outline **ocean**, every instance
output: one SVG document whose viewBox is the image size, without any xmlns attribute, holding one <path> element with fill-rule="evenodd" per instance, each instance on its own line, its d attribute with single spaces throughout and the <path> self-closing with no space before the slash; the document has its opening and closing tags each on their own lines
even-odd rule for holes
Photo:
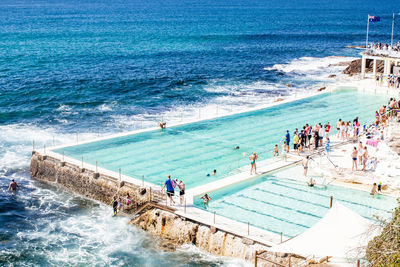
<svg viewBox="0 0 400 267">
<path fill-rule="evenodd" d="M 74 141 L 78 132 L 81 139 L 152 126 L 162 117 L 169 122 L 196 115 L 198 108 L 214 110 L 217 105 L 221 110 L 227 109 L 240 110 L 272 102 L 275 98 L 306 94 L 334 81 L 327 76 L 340 73 L 343 67 L 334 65 L 357 57 L 360 50 L 347 48 L 346 45 L 365 45 L 367 14 L 381 16 L 381 21 L 370 25 L 369 41 L 390 42 L 391 35 L 392 13 L 398 11 L 396 1 L 346 0 L 279 0 L 262 1 L 228 0 L 107 1 L 103 0 L 1 0 L 0 6 L 0 266 L 85 266 L 89 265 L 104 266 L 246 266 L 243 261 L 211 256 L 191 246 L 185 246 L 174 252 L 161 251 L 158 247 L 159 240 L 140 230 L 127 224 L 127 219 L 110 217 L 111 211 L 108 206 L 86 199 L 54 185 L 48 185 L 31 179 L 28 173 L 33 140 L 37 147 Z M 21 187 L 17 194 L 11 195 L 7 189 L 10 179 L 15 179 Z M 399 40 L 399 26 L 395 25 L 395 41 Z"/>
</svg>

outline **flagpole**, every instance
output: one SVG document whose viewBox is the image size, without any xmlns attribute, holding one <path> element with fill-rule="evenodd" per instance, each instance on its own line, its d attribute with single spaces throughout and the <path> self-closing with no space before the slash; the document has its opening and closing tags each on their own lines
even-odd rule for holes
<svg viewBox="0 0 400 267">
<path fill-rule="evenodd" d="M 366 51 L 368 48 L 368 39 L 369 25 L 369 13 L 367 17 L 368 18 L 367 21 L 368 21 L 367 23 L 367 27 L 366 42 Z"/>
<path fill-rule="evenodd" d="M 391 43 L 391 47 L 393 47 L 393 38 L 394 28 L 395 18 L 395 14 L 393 13 L 392 28 Z"/>
</svg>

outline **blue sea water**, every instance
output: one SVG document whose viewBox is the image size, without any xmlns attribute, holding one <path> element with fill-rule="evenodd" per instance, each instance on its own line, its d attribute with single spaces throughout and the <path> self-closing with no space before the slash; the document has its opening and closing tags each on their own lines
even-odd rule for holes
<svg viewBox="0 0 400 267">
<path fill-rule="evenodd" d="M 33 139 L 37 145 L 67 142 L 73 140 L 76 132 L 83 138 L 125 130 L 136 129 L 141 124 L 151 126 L 163 116 L 170 121 L 176 120 L 180 111 L 191 116 L 197 108 L 218 105 L 222 108 L 230 106 L 234 108 L 252 107 L 271 101 L 274 97 L 309 92 L 321 84 L 330 82 L 327 75 L 340 73 L 341 68 L 328 66 L 358 55 L 359 50 L 348 49 L 345 45 L 364 45 L 367 14 L 381 16 L 381 22 L 370 24 L 370 41 L 390 42 L 392 12 L 398 11 L 396 1 L 346 0 L 329 1 L 325 0 L 215 1 L 174 0 L 164 1 L 46 0 L 1 0 L 0 5 L 0 260 L 1 265 L 117 265 L 158 266 L 172 265 L 197 266 L 243 264 L 219 258 L 211 258 L 190 248 L 171 253 L 157 251 L 152 237 L 126 224 L 123 219 L 108 218 L 109 208 L 56 187 L 33 181 L 29 178 L 29 160 Z M 21 191 L 16 195 L 10 195 L 5 188 L 13 177 L 21 184 Z M 399 40 L 399 26 L 395 27 L 395 41 Z M 114 231 L 106 231 L 112 224 Z"/>
</svg>

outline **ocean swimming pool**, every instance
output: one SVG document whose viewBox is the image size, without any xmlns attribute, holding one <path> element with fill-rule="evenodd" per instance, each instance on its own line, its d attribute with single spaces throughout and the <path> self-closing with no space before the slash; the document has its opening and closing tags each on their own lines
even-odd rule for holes
<svg viewBox="0 0 400 267">
<path fill-rule="evenodd" d="M 212 199 L 207 210 L 222 216 L 251 225 L 268 231 L 277 234 L 281 233 L 288 238 L 298 235 L 315 224 L 329 211 L 330 197 L 333 196 L 333 200 L 339 202 L 367 219 L 376 220 L 375 216 L 388 219 L 391 215 L 390 210 L 398 206 L 395 198 L 383 195 L 372 196 L 367 192 L 334 185 L 323 186 L 321 180 L 316 180 L 321 184 L 310 188 L 305 181 L 290 178 L 302 176 L 302 166 L 297 166 L 223 188 L 223 189 L 208 193 Z M 204 210 L 202 199 L 197 196 L 194 200 L 194 206 Z"/>
<path fill-rule="evenodd" d="M 329 93 L 322 94 L 258 110 L 231 115 L 168 128 L 164 130 L 155 130 L 55 149 L 53 151 L 78 160 L 83 158 L 85 162 L 95 165 L 97 160 L 98 166 L 117 172 L 120 168 L 124 175 L 140 179 L 144 176 L 144 181 L 156 184 L 162 184 L 168 174 L 185 182 L 188 189 L 227 177 L 240 167 L 248 165 L 248 159 L 243 156 L 243 152 L 250 153 L 255 150 L 259 155 L 259 159 L 263 160 L 271 157 L 272 153 L 265 151 L 273 149 L 274 144 L 279 143 L 287 128 L 292 133 L 296 127 L 300 127 L 306 123 L 329 122 L 334 125 L 339 117 L 345 120 L 351 120 L 356 116 L 360 117 L 361 122 L 372 119 L 376 109 L 388 100 L 386 96 L 358 92 L 357 90 L 342 89 Z M 217 169 L 217 175 L 209 177 L 205 175 L 213 170 Z M 235 146 L 240 146 L 240 150 L 234 150 Z"/>
</svg>

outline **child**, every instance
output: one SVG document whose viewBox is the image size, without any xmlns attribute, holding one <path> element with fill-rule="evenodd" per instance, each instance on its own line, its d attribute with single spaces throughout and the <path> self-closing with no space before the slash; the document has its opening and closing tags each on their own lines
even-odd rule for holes
<svg viewBox="0 0 400 267">
<path fill-rule="evenodd" d="M 280 156 L 279 155 L 279 149 L 277 144 L 276 144 L 273 150 L 274 157 Z"/>
</svg>

